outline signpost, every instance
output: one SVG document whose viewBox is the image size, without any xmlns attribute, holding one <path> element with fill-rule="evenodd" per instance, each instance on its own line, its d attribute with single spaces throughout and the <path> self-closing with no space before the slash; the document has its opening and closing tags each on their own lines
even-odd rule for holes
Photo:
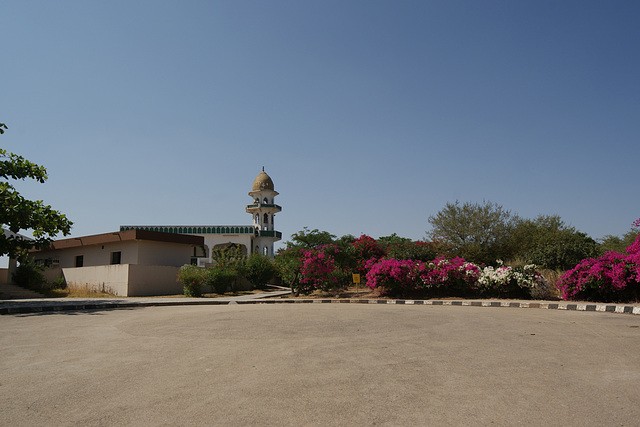
<svg viewBox="0 0 640 427">
<path fill-rule="evenodd" d="M 360 282 L 360 274 L 352 274 L 353 282 L 356 286 L 356 293 L 358 293 L 358 285 Z"/>
</svg>

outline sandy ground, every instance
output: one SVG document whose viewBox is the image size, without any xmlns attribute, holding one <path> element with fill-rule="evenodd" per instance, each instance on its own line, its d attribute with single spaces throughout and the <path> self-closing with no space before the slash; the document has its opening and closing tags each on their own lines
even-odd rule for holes
<svg viewBox="0 0 640 427">
<path fill-rule="evenodd" d="M 362 304 L 276 304 L 135 308 L 0 316 L 0 424 L 9 426 L 214 425 L 593 425 L 638 425 L 640 411 L 640 316 L 605 313 L 503 308 Z"/>
</svg>

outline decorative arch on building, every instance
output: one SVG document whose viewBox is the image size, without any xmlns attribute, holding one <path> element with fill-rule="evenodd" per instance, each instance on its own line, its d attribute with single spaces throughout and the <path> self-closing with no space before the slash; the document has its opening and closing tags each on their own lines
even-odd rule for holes
<svg viewBox="0 0 640 427">
<path fill-rule="evenodd" d="M 227 249 L 231 248 L 232 249 L 236 248 L 240 248 L 241 252 L 243 256 L 247 256 L 248 252 L 248 251 L 247 247 L 243 244 L 228 242 L 229 243 L 219 244 L 215 245 L 212 249 L 212 250 Z"/>
</svg>

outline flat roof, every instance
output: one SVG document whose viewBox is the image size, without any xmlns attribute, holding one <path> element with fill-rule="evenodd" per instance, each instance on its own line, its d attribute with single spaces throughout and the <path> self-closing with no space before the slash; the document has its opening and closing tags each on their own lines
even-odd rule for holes
<svg viewBox="0 0 640 427">
<path fill-rule="evenodd" d="M 202 236 L 169 233 L 143 230 L 134 229 L 130 230 L 71 238 L 56 240 L 52 242 L 48 248 L 43 248 L 42 250 L 60 249 L 85 246 L 116 242 L 121 241 L 133 241 L 138 240 L 182 244 L 200 246 L 204 245 L 204 237 Z"/>
</svg>

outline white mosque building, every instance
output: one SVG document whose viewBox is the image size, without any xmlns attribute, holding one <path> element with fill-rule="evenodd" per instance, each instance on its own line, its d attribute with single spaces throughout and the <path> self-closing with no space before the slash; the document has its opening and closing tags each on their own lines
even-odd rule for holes
<svg viewBox="0 0 640 427">
<path fill-rule="evenodd" d="M 212 263 L 212 250 L 230 247 L 239 247 L 244 255 L 259 254 L 274 257 L 274 243 L 282 238 L 282 233 L 275 229 L 275 215 L 283 209 L 275 203 L 275 198 L 279 193 L 275 191 L 273 181 L 265 171 L 263 166 L 262 172 L 253 181 L 252 189 L 248 194 L 252 199 L 252 203 L 246 206 L 246 212 L 252 214 L 252 225 L 126 225 L 120 226 L 120 231 L 135 230 L 143 230 L 200 236 L 204 237 L 204 246 L 194 248 L 190 263 L 202 266 Z"/>
</svg>

